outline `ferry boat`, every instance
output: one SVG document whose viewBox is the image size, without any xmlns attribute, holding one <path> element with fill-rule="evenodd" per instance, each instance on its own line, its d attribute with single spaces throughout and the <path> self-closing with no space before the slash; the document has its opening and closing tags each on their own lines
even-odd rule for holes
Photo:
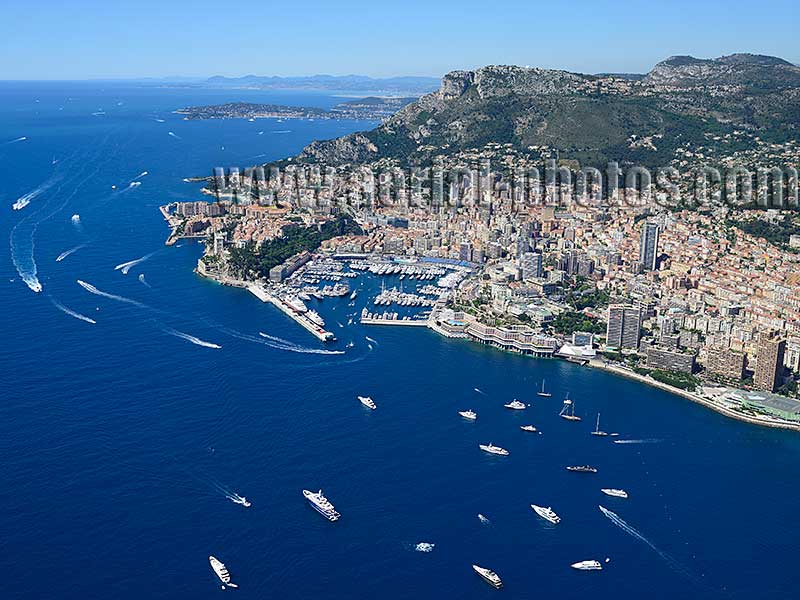
<svg viewBox="0 0 800 600">
<path fill-rule="evenodd" d="M 551 507 L 543 507 L 531 504 L 531 508 L 541 517 L 550 522 L 554 524 L 558 524 L 561 520 L 559 516 L 553 511 Z"/>
<path fill-rule="evenodd" d="M 581 417 L 574 415 L 574 405 L 573 401 L 568 398 L 564 399 L 564 404 L 559 414 L 563 419 L 571 421 L 580 421 Z"/>
<path fill-rule="evenodd" d="M 227 569 L 223 563 L 213 556 L 209 556 L 209 562 L 213 570 L 222 583 L 222 589 L 227 589 L 225 587 L 238 588 L 237 584 L 231 582 L 231 578 Z"/>
<path fill-rule="evenodd" d="M 511 402 L 507 404 L 504 405 L 504 407 L 509 409 L 516 410 L 524 410 L 527 406 L 522 402 L 516 399 Z"/>
<path fill-rule="evenodd" d="M 600 414 L 599 412 L 597 416 L 596 429 L 591 432 L 590 431 L 591 435 L 598 436 L 606 436 L 610 435 L 606 432 L 600 430 L 599 427 Z"/>
<path fill-rule="evenodd" d="M 493 571 L 487 568 L 482 567 L 473 564 L 472 567 L 475 572 L 480 576 L 490 585 L 499 590 L 502 586 L 502 581 L 498 575 Z"/>
<path fill-rule="evenodd" d="M 309 318 L 312 322 L 320 327 L 324 327 L 325 325 L 324 321 L 315 310 L 308 310 L 304 315 Z"/>
<path fill-rule="evenodd" d="M 475 420 L 477 419 L 477 415 L 474 411 L 470 410 L 463 411 L 459 411 L 459 415 L 466 419 L 471 420 Z"/>
<path fill-rule="evenodd" d="M 596 468 L 588 465 L 582 465 L 580 466 L 566 466 L 566 470 L 573 472 L 586 473 L 596 473 L 598 472 Z"/>
<path fill-rule="evenodd" d="M 535 426 L 531 425 L 524 425 L 519 427 L 522 431 L 531 432 L 537 432 L 537 428 Z"/>
<path fill-rule="evenodd" d="M 315 493 L 308 490 L 303 490 L 303 494 L 304 496 L 315 510 L 321 514 L 331 522 L 337 521 L 340 517 L 340 513 L 336 511 L 334 507 L 330 502 L 323 494 L 322 489 Z"/>
<path fill-rule="evenodd" d="M 365 406 L 373 410 L 375 410 L 377 407 L 374 401 L 370 397 L 358 396 L 359 401 Z"/>
<path fill-rule="evenodd" d="M 602 566 L 600 562 L 596 560 L 588 560 L 577 562 L 572 564 L 571 567 L 578 570 L 602 570 Z"/>
<path fill-rule="evenodd" d="M 543 397 L 550 397 L 553 395 L 550 393 L 545 391 L 545 381 L 543 378 L 542 384 L 541 391 L 537 392 L 537 395 Z"/>
<path fill-rule="evenodd" d="M 605 495 L 621 498 L 627 499 L 628 495 L 626 491 L 621 489 L 607 488 L 602 488 L 601 490 Z"/>
<path fill-rule="evenodd" d="M 489 445 L 479 444 L 480 449 L 488 453 L 504 456 L 509 455 L 509 451 L 503 448 L 495 446 L 491 443 L 487 444 Z"/>
</svg>

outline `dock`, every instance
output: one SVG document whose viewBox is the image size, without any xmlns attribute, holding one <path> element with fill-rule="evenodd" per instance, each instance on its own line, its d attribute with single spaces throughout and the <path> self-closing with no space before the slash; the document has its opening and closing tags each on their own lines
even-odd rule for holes
<svg viewBox="0 0 800 600">
<path fill-rule="evenodd" d="M 304 328 L 321 341 L 326 342 L 336 341 L 336 339 L 333 333 L 326 330 L 314 323 L 307 317 L 302 314 L 294 310 L 279 298 L 271 294 L 257 284 L 251 284 L 246 287 L 253 295 L 263 302 L 272 304 Z"/>
</svg>

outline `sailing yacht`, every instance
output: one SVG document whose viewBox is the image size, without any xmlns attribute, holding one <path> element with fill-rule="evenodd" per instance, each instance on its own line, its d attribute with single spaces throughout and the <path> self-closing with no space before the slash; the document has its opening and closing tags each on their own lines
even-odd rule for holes
<svg viewBox="0 0 800 600">
<path fill-rule="evenodd" d="M 580 421 L 581 417 L 574 415 L 574 402 L 567 397 L 564 401 L 564 404 L 559 414 L 563 418 L 570 421 Z"/>
<path fill-rule="evenodd" d="M 545 391 L 545 381 L 543 378 L 541 391 L 537 392 L 537 395 L 543 397 L 550 397 L 553 395 L 550 393 Z"/>
<path fill-rule="evenodd" d="M 606 432 L 600 430 L 599 427 L 600 414 L 599 412 L 597 416 L 596 429 L 590 433 L 592 434 L 590 435 L 599 436 L 606 436 L 610 435 Z"/>
</svg>

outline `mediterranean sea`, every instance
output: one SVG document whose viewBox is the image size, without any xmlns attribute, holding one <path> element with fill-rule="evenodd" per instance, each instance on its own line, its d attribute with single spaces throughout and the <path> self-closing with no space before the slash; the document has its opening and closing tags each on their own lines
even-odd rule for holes
<svg viewBox="0 0 800 600">
<path fill-rule="evenodd" d="M 0 474 L 0 541 L 5 599 L 205 599 L 231 593 L 241 598 L 379 598 L 383 599 L 484 598 L 787 598 L 796 595 L 794 564 L 800 545 L 796 520 L 800 435 L 734 421 L 666 392 L 570 363 L 513 355 L 418 328 L 359 325 L 356 318 L 382 283 L 366 274 L 350 282 L 360 290 L 353 306 L 347 297 L 310 301 L 339 340 L 325 346 L 276 309 L 243 290 L 219 286 L 192 273 L 203 246 L 186 240 L 165 248 L 168 230 L 157 206 L 173 201 L 202 199 L 198 186 L 181 180 L 219 167 L 245 166 L 294 154 L 311 141 L 374 127 L 372 122 L 285 120 L 184 120 L 171 112 L 184 106 L 239 101 L 330 107 L 342 98 L 305 92 L 222 91 L 97 83 L 0 83 L 0 227 L 5 246 L 0 264 Z M 333 524 L 325 520 L 303 500 L 302 489 L 323 490 L 343 517 Z M 224 561 L 240 589 L 223 591 L 208 564 L 209 554 Z M 473 563 L 496 570 L 505 588 L 496 592 L 471 572 Z M 584 420 L 570 423 L 557 416 L 567 392 Z M 553 507 L 563 521 L 553 526 L 531 511 L 530 503 Z M 605 563 L 601 572 L 577 572 L 569 564 L 593 558 Z M 488 455 L 477 447 L 490 442 L 510 450 L 508 457 Z M 603 430 L 621 433 L 613 439 L 590 436 L 598 412 Z M 598 474 L 567 473 L 569 464 L 593 464 Z M 522 412 L 502 408 L 515 397 L 531 405 Z M 359 403 L 356 395 L 370 395 L 379 407 L 371 412 Z M 607 497 L 600 488 L 624 488 L 629 499 Z M 230 501 L 233 493 L 248 497 L 250 509 Z M 456 414 L 470 408 L 479 414 L 473 423 Z M 544 378 L 553 398 L 535 395 Z M 520 431 L 523 424 L 535 424 L 541 435 Z"/>
</svg>

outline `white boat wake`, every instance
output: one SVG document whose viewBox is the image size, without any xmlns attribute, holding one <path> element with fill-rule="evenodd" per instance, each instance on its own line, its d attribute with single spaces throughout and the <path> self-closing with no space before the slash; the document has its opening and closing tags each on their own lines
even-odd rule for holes
<svg viewBox="0 0 800 600">
<path fill-rule="evenodd" d="M 477 516 L 481 523 L 485 524 L 489 524 L 491 522 L 490 521 L 487 517 L 482 514 L 479 513 Z"/>
<path fill-rule="evenodd" d="M 129 271 L 132 267 L 137 265 L 145 261 L 154 255 L 158 251 L 155 251 L 136 259 L 116 265 L 113 270 L 120 270 L 123 274 L 127 275 Z"/>
<path fill-rule="evenodd" d="M 319 349 L 304 347 L 284 339 L 267 334 L 263 332 L 259 332 L 259 335 L 269 341 L 273 342 L 273 344 L 265 343 L 265 344 L 277 349 L 285 350 L 298 353 L 332 355 L 344 354 L 344 351 Z"/>
<path fill-rule="evenodd" d="M 373 344 L 377 347 L 379 345 L 377 341 L 372 338 L 368 336 L 365 336 L 365 339 Z"/>
<path fill-rule="evenodd" d="M 32 201 L 50 188 L 58 181 L 58 177 L 52 177 L 34 189 L 21 196 L 14 202 L 13 206 L 15 210 L 20 210 L 28 205 Z"/>
<path fill-rule="evenodd" d="M 132 183 L 148 175 L 148 171 L 144 171 L 131 180 L 130 181 L 129 183 Z"/>
<path fill-rule="evenodd" d="M 52 304 L 57 308 L 66 314 L 75 318 L 82 321 L 92 324 L 96 324 L 95 320 L 88 317 L 70 309 L 51 297 L 50 299 Z"/>
<path fill-rule="evenodd" d="M 107 293 L 84 281 L 80 280 L 76 280 L 79 285 L 89 292 L 96 295 L 121 302 L 131 304 L 138 307 L 146 308 L 148 307 L 144 304 L 135 300 L 114 294 Z"/>
<path fill-rule="evenodd" d="M 26 136 L 23 136 L 6 142 L 5 141 L 4 145 L 7 145 L 25 141 L 28 139 Z"/>
<path fill-rule="evenodd" d="M 217 349 L 223 348 L 220 345 L 202 340 L 196 337 L 173 329 L 165 328 L 164 332 L 179 338 L 183 339 L 192 343 L 196 345 L 208 348 Z"/>
<path fill-rule="evenodd" d="M 695 580 L 691 573 L 676 560 L 668 554 L 660 549 L 637 530 L 626 522 L 614 512 L 600 505 L 597 505 L 601 512 L 618 527 L 631 536 L 645 544 L 655 552 L 676 571 L 689 578 Z"/>
<path fill-rule="evenodd" d="M 56 262 L 60 262 L 72 254 L 83 248 L 88 244 L 84 243 L 69 249 L 63 252 L 56 258 Z"/>
<path fill-rule="evenodd" d="M 664 440 L 651 438 L 652 439 L 630 439 L 614 440 L 614 444 L 648 444 L 659 443 Z"/>
<path fill-rule="evenodd" d="M 138 280 L 147 287 L 149 288 L 153 287 L 145 280 L 145 276 L 144 273 L 142 273 L 138 276 Z"/>
<path fill-rule="evenodd" d="M 175 132 L 170 131 L 169 130 L 168 135 L 179 140 L 183 139 L 182 138 L 174 133 Z"/>
<path fill-rule="evenodd" d="M 478 388 L 473 388 L 475 392 L 479 393 L 480 394 L 485 395 L 485 392 L 484 392 Z"/>
</svg>

